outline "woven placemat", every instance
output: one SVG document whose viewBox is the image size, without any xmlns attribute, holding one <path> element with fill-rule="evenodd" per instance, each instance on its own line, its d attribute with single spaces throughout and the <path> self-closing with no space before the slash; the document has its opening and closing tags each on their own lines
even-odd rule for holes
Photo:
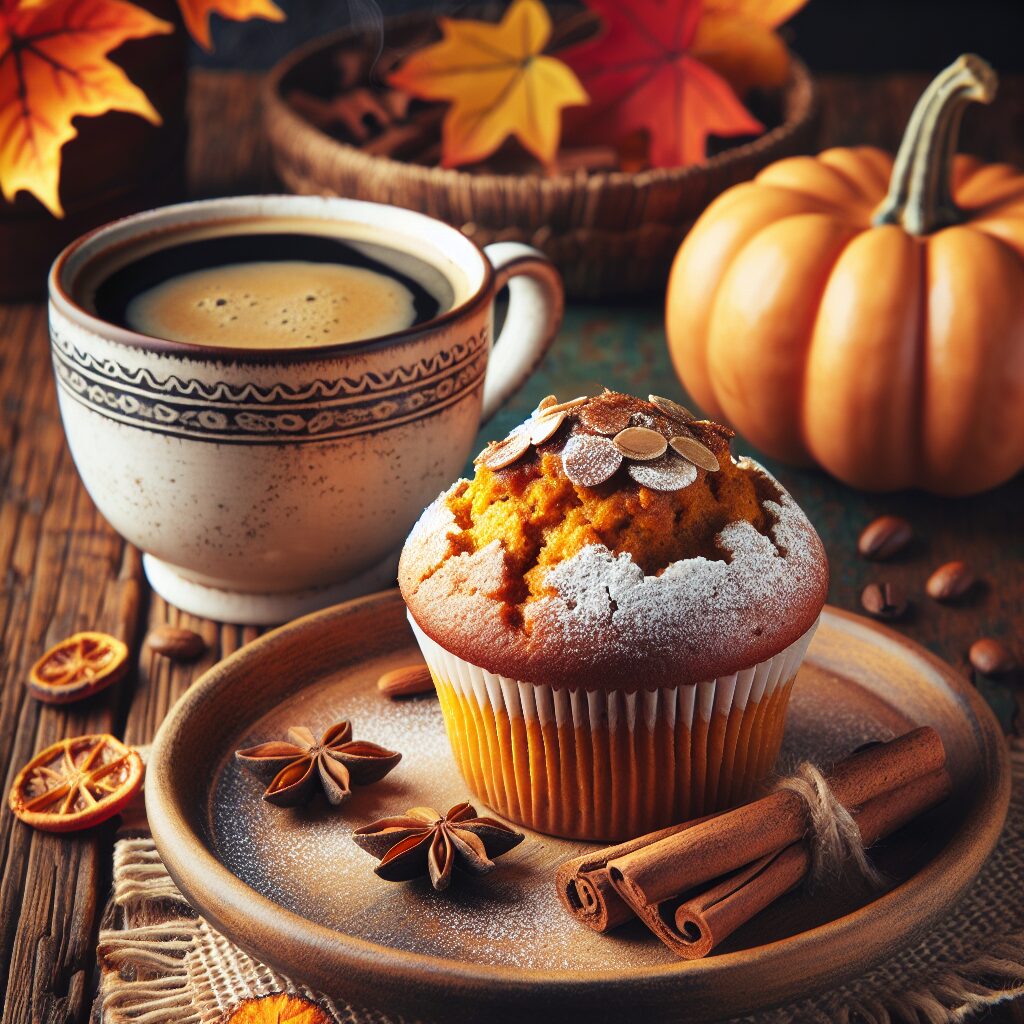
<svg viewBox="0 0 1024 1024">
<path fill-rule="evenodd" d="M 103 1024 L 210 1024 L 221 1019 L 245 999 L 280 992 L 302 995 L 319 1003 L 338 1024 L 413 1024 L 372 1009 L 339 1003 L 296 983 L 252 959 L 193 913 L 167 874 L 151 839 L 129 821 L 125 826 L 137 834 L 120 837 L 115 846 L 112 894 L 99 938 L 98 955 L 102 978 L 93 1018 Z M 995 851 L 962 903 L 915 945 L 861 977 L 833 991 L 765 1013 L 743 1018 L 743 1024 L 894 1024 L 900 1022 L 939 1024 L 965 1020 L 982 1008 L 1024 993 L 1024 753 L 1013 753 L 1013 793 L 1006 827 Z"/>
</svg>

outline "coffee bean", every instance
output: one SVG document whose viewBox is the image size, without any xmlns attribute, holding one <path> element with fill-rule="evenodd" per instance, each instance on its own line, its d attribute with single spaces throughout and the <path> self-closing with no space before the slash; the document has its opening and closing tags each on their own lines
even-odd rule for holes
<svg viewBox="0 0 1024 1024">
<path fill-rule="evenodd" d="M 954 601 L 965 595 L 975 583 L 976 578 L 970 566 L 962 561 L 955 560 L 946 563 L 938 567 L 931 575 L 926 583 L 926 591 L 929 596 L 938 601 Z"/>
<path fill-rule="evenodd" d="M 909 605 L 907 600 L 900 589 L 889 583 L 872 583 L 864 588 L 861 597 L 862 606 L 871 615 L 882 620 L 893 620 L 901 618 L 908 610 Z"/>
<path fill-rule="evenodd" d="M 976 671 L 984 675 L 998 675 L 1010 672 L 1017 667 L 1016 660 L 1007 646 L 1000 641 L 989 637 L 977 639 L 969 648 L 969 659 L 971 664 Z"/>
<path fill-rule="evenodd" d="M 152 629 L 146 638 L 146 645 L 154 652 L 175 661 L 192 661 L 206 650 L 207 644 L 201 635 L 190 630 L 165 624 Z"/>
<path fill-rule="evenodd" d="M 878 561 L 890 559 L 905 548 L 913 538 L 913 530 L 909 522 L 900 516 L 884 515 L 877 518 L 867 525 L 861 533 L 858 542 L 858 551 L 865 558 Z"/>
</svg>

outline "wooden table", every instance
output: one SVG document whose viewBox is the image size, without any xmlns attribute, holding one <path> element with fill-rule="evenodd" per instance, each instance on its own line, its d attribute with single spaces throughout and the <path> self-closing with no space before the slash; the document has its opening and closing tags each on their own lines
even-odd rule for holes
<svg viewBox="0 0 1024 1024">
<path fill-rule="evenodd" d="M 257 635 L 256 631 L 186 617 L 151 593 L 141 571 L 140 556 L 100 517 L 80 484 L 63 437 L 51 374 L 44 309 L 40 304 L 0 305 L 0 569 L 3 573 L 0 595 L 0 755 L 5 793 L 19 767 L 37 751 L 64 736 L 109 730 L 133 744 L 148 744 L 172 702 L 208 667 Z M 860 590 L 870 579 L 900 581 L 916 596 L 913 614 L 898 627 L 956 665 L 965 666 L 967 646 L 979 635 L 995 635 L 1019 645 L 1024 612 L 1024 476 L 985 496 L 951 502 L 917 495 L 865 496 L 820 475 L 772 464 L 772 468 L 811 516 L 826 542 L 833 573 L 831 602 L 856 609 Z M 0 984 L 4 1024 L 86 1020 L 96 986 L 95 944 L 110 875 L 113 824 L 70 839 L 37 833 L 13 820 L 4 803 L 0 816 Z M 660 310 L 652 305 L 634 308 L 571 308 L 561 338 L 535 380 L 482 435 L 499 436 L 549 391 L 567 397 L 607 384 L 645 395 L 650 389 L 677 395 L 664 346 Z M 94 701 L 64 709 L 43 706 L 28 697 L 23 684 L 31 664 L 51 644 L 75 631 L 94 627 L 124 637 L 138 651 L 149 627 L 167 621 L 197 629 L 211 645 L 205 657 L 186 667 L 153 656 L 139 658 L 132 675 Z M 193 83 L 190 173 L 196 195 L 273 190 L 258 129 L 255 77 L 197 72 Z M 834 77 L 823 81 L 823 141 L 829 145 L 868 141 L 893 147 L 925 78 L 914 75 L 872 79 Z M 1024 76 L 1004 81 L 995 110 L 968 114 L 964 147 L 983 156 L 1024 162 Z M 856 535 L 864 523 L 881 512 L 903 513 L 917 525 L 918 539 L 906 557 L 888 566 L 865 563 L 855 555 Z M 933 605 L 920 590 L 932 567 L 953 557 L 969 559 L 986 581 L 963 606 L 949 608 Z M 1007 690 L 986 684 L 985 691 L 1007 723 L 1013 705 Z M 1019 1019 L 1015 1010 L 1003 1010 L 990 1021 Z M 735 450 L 749 450 L 738 438 Z"/>
</svg>

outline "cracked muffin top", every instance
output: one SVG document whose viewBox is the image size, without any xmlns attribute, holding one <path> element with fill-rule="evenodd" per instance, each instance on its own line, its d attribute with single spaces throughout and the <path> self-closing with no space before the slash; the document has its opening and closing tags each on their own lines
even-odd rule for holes
<svg viewBox="0 0 1024 1024">
<path fill-rule="evenodd" d="M 637 690 L 699 682 L 738 671 L 774 656 L 800 638 L 814 623 L 825 601 L 828 579 L 826 555 L 813 527 L 783 488 L 758 463 L 730 455 L 730 429 L 695 417 L 675 402 L 654 395 L 647 401 L 606 390 L 602 395 L 559 403 L 553 396 L 544 400 L 528 421 L 478 455 L 475 479 L 458 481 L 426 509 L 405 543 L 398 579 L 411 615 L 427 635 L 456 656 L 500 675 L 557 686 Z"/>
</svg>

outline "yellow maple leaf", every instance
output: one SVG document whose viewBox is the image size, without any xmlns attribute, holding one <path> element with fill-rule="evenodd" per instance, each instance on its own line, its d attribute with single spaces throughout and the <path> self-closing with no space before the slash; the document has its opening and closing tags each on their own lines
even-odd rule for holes
<svg viewBox="0 0 1024 1024">
<path fill-rule="evenodd" d="M 113 110 L 135 113 L 157 124 L 161 119 L 147 98 L 106 55 L 126 40 L 174 31 L 172 25 L 123 0 L 53 0 L 43 3 L 25 0 L 19 5 L 8 0 L 0 5 L 0 188 L 9 202 L 23 189 L 35 195 L 56 217 L 64 215 L 59 197 L 60 149 L 78 133 L 72 121 L 77 116 L 95 116 Z"/>
<path fill-rule="evenodd" d="M 209 26 L 209 17 L 213 12 L 229 19 L 240 21 L 255 17 L 277 22 L 284 21 L 285 14 L 270 0 L 178 0 L 186 27 L 197 43 L 208 51 L 212 50 L 212 40 Z"/>
<path fill-rule="evenodd" d="M 691 47 L 692 55 L 721 74 L 741 97 L 753 86 L 778 87 L 787 82 L 790 65 L 790 53 L 775 28 L 802 8 L 808 0 L 704 0 L 704 7 Z"/>
<path fill-rule="evenodd" d="M 562 62 L 542 53 L 551 35 L 551 20 L 543 4 L 536 0 L 516 0 L 497 24 L 467 19 L 439 18 L 442 40 L 413 54 L 389 78 L 390 84 L 422 99 L 451 101 L 442 126 L 442 165 L 450 167 L 485 159 L 511 135 L 544 164 L 553 161 L 559 144 L 562 107 L 587 104 L 588 98 L 575 73 Z"/>
</svg>

